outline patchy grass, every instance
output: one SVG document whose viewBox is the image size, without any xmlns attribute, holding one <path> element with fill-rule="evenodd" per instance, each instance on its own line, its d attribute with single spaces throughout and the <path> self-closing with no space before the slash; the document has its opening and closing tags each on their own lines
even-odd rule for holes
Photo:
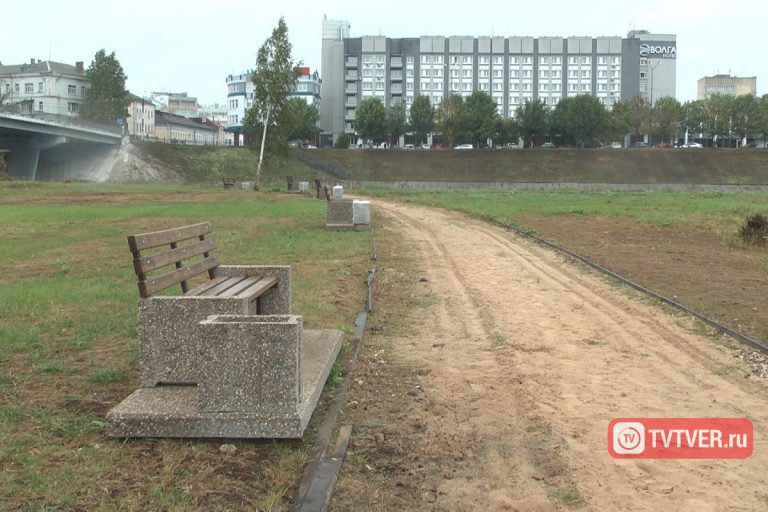
<svg viewBox="0 0 768 512">
<path fill-rule="evenodd" d="M 312 431 L 299 443 L 233 442 L 238 450 L 232 455 L 219 452 L 220 441 L 165 440 L 114 440 L 105 435 L 104 414 L 138 387 L 137 292 L 126 235 L 211 219 L 221 259 L 229 264 L 291 264 L 293 269 L 294 309 L 309 327 L 336 327 L 351 333 L 356 313 L 363 303 L 365 277 L 371 249 L 371 232 L 329 232 L 324 229 L 325 203 L 300 196 L 163 185 L 40 184 L 8 181 L 0 183 L 0 232 L 6 242 L 1 246 L 0 301 L 0 468 L 0 510 L 266 510 L 284 506 L 305 462 Z"/>
</svg>

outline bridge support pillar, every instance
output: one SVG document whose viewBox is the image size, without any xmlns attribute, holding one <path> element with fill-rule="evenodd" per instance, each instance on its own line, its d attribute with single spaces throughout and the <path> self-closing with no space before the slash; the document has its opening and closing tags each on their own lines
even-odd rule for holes
<svg viewBox="0 0 768 512">
<path fill-rule="evenodd" d="M 38 162 L 40 153 L 39 149 L 26 149 L 16 149 L 9 152 L 7 158 L 8 174 L 16 178 L 25 180 L 34 181 L 36 176 Z"/>
</svg>

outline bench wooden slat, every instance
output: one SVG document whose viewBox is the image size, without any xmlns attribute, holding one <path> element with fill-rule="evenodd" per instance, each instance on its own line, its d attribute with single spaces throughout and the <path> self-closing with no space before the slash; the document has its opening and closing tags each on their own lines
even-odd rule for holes
<svg viewBox="0 0 768 512">
<path fill-rule="evenodd" d="M 184 260 L 216 249 L 215 241 L 212 239 L 207 239 L 190 245 L 182 246 L 160 253 L 147 256 L 143 255 L 134 259 L 134 267 L 137 275 L 142 275 L 167 265 L 173 264 Z"/>
<path fill-rule="evenodd" d="M 157 292 L 191 278 L 201 273 L 211 269 L 219 265 L 218 257 L 214 256 L 210 257 L 156 277 L 149 277 L 145 280 L 139 281 L 138 285 L 141 297 L 146 298 Z"/>
<path fill-rule="evenodd" d="M 244 298 L 249 299 L 252 301 L 265 293 L 279 282 L 275 276 L 268 276 L 260 279 L 250 287 L 242 292 L 237 298 Z"/>
<path fill-rule="evenodd" d="M 185 295 L 188 296 L 200 296 L 209 294 L 208 291 L 212 288 L 230 279 L 230 277 L 224 276 L 220 276 L 201 284 L 193 289 L 188 291 Z"/>
<path fill-rule="evenodd" d="M 210 221 L 201 223 L 165 230 L 128 236 L 128 242 L 131 250 L 135 258 L 138 251 L 149 248 L 202 236 L 210 232 L 212 228 Z"/>
<path fill-rule="evenodd" d="M 216 286 L 206 290 L 205 295 L 210 296 L 221 296 L 221 294 L 230 288 L 236 285 L 248 277 L 246 276 L 230 276 Z"/>
<path fill-rule="evenodd" d="M 259 281 L 259 277 L 255 276 L 244 276 L 244 278 L 237 283 L 225 290 L 217 294 L 218 297 L 226 298 L 238 296 L 243 290 L 247 289 Z"/>
</svg>

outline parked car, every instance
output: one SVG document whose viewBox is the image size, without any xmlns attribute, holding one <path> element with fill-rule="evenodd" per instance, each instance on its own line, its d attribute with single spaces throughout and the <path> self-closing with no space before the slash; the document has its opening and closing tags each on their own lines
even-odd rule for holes
<svg viewBox="0 0 768 512">
<path fill-rule="evenodd" d="M 610 148 L 613 149 L 622 149 L 622 144 L 619 142 L 613 142 L 610 144 Z"/>
<path fill-rule="evenodd" d="M 474 149 L 473 145 L 471 144 L 459 144 L 461 145 L 457 145 L 454 149 L 459 150 L 470 150 Z"/>
<path fill-rule="evenodd" d="M 316 149 L 318 148 L 314 145 L 310 144 L 305 146 L 305 149 Z"/>
<path fill-rule="evenodd" d="M 425 143 L 421 145 L 421 148 L 424 149 L 431 149 L 431 146 L 428 144 Z"/>
<path fill-rule="evenodd" d="M 646 143 L 641 141 L 639 141 L 635 143 L 635 147 L 638 148 L 647 148 L 650 146 Z"/>
<path fill-rule="evenodd" d="M 511 143 L 507 143 L 505 146 L 506 149 L 517 149 L 519 148 L 518 144 L 509 142 Z"/>
<path fill-rule="evenodd" d="M 403 147 L 404 150 L 414 150 L 415 148 L 416 147 L 412 144 L 405 144 Z"/>
<path fill-rule="evenodd" d="M 680 145 L 680 148 L 701 148 L 705 147 L 701 144 L 696 142 L 688 142 L 690 143 Z"/>
<path fill-rule="evenodd" d="M 545 149 L 549 149 L 554 148 L 556 147 L 554 143 L 550 142 L 544 142 L 540 147 L 540 148 Z"/>
</svg>

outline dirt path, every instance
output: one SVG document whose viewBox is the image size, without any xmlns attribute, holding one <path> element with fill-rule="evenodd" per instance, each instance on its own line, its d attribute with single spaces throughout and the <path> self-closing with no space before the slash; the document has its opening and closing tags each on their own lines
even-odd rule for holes
<svg viewBox="0 0 768 512">
<path fill-rule="evenodd" d="M 386 346 L 419 377 L 406 393 L 387 395 L 375 385 L 388 385 L 386 379 L 375 380 L 374 371 L 351 390 L 349 418 L 360 423 L 351 445 L 352 455 L 342 470 L 332 510 L 556 510 L 579 506 L 589 510 L 768 510 L 768 459 L 765 455 L 768 395 L 764 383 L 745 378 L 745 371 L 717 343 L 685 326 L 691 322 L 623 294 L 619 289 L 560 256 L 485 223 L 451 212 L 376 200 L 376 212 L 390 219 L 394 230 L 417 248 L 416 264 L 424 278 L 416 286 L 424 305 L 408 335 L 388 334 L 386 326 L 371 335 L 373 346 Z M 607 452 L 607 424 L 615 417 L 749 417 L 755 425 L 755 454 L 747 460 L 661 461 L 613 460 Z M 405 402 L 400 410 L 392 404 L 399 399 Z M 382 351 L 370 357 L 377 365 Z"/>
</svg>

